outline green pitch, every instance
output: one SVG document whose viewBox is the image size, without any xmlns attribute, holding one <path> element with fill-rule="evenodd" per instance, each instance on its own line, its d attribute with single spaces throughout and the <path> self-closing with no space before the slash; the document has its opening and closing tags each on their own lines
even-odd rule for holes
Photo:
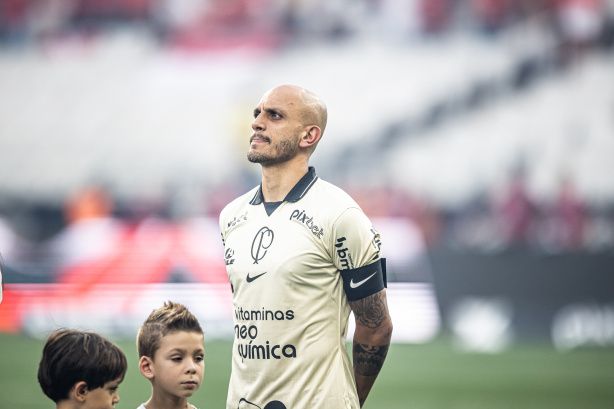
<svg viewBox="0 0 614 409">
<path fill-rule="evenodd" d="M 559 354 L 547 345 L 529 344 L 518 345 L 506 353 L 495 355 L 460 354 L 452 350 L 444 339 L 423 345 L 392 345 L 385 366 L 365 406 L 366 409 L 580 409 L 614 409 L 614 349 L 586 349 Z M 53 403 L 41 393 L 36 376 L 43 342 L 20 335 L 0 334 L 0 395 L 2 408 L 36 409 L 53 408 Z M 225 407 L 225 396 L 230 370 L 231 343 L 223 342 L 206 342 L 206 370 L 203 385 L 190 401 L 200 409 L 221 409 Z M 130 341 L 117 342 L 127 355 L 129 363 L 128 374 L 119 389 L 120 401 L 116 409 L 134 409 L 148 398 L 150 391 L 149 383 L 139 374 L 137 367 L 136 346 Z"/>
</svg>

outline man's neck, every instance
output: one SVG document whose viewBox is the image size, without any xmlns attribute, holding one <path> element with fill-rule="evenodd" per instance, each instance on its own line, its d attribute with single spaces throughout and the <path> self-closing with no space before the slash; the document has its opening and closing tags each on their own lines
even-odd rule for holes
<svg viewBox="0 0 614 409">
<path fill-rule="evenodd" d="M 286 162 L 278 165 L 266 167 L 262 166 L 262 193 L 265 202 L 276 202 L 283 201 L 289 192 L 308 171 L 308 166 L 307 162 L 298 164 Z"/>
</svg>

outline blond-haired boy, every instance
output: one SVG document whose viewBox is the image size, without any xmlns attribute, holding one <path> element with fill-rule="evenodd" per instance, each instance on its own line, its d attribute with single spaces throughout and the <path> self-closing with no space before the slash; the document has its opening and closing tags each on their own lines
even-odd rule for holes
<svg viewBox="0 0 614 409">
<path fill-rule="evenodd" d="M 199 389 L 203 378 L 205 366 L 204 361 L 204 338 L 203 331 L 197 319 L 184 305 L 168 301 L 160 308 L 152 312 L 141 327 L 137 336 L 137 347 L 139 358 L 139 371 L 152 383 L 152 394 L 148 401 L 141 405 L 138 409 L 184 409 L 188 407 L 195 408 L 186 401 Z"/>
</svg>

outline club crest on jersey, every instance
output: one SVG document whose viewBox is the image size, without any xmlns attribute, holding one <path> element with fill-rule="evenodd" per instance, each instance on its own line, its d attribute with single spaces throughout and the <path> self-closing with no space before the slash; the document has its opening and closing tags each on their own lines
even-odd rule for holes
<svg viewBox="0 0 614 409">
<path fill-rule="evenodd" d="M 324 233 L 322 228 L 315 225 L 313 221 L 313 217 L 309 217 L 304 210 L 300 211 L 297 209 L 292 212 L 290 217 L 290 221 L 294 219 L 299 222 L 303 223 L 313 234 L 319 238 L 321 238 Z"/>
<path fill-rule="evenodd" d="M 265 257 L 269 248 L 273 242 L 274 234 L 272 230 L 265 226 L 260 229 L 256 234 L 253 240 L 251 248 L 251 255 L 254 261 L 253 265 L 256 264 Z"/>
</svg>

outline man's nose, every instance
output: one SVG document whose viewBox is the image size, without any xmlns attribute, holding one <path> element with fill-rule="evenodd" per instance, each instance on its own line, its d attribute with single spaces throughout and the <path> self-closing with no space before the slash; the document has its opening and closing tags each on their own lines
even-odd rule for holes
<svg viewBox="0 0 614 409">
<path fill-rule="evenodd" d="M 261 131 L 265 129 L 264 121 L 262 119 L 262 115 L 257 115 L 259 116 L 255 117 L 253 122 L 252 123 L 252 129 L 255 131 Z"/>
</svg>

